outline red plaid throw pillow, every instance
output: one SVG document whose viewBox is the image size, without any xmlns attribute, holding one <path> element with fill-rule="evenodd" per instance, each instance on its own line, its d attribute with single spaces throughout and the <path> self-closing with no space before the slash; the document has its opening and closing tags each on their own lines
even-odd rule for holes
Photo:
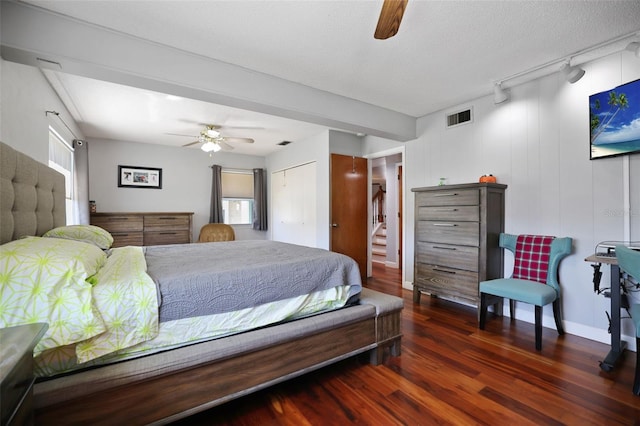
<svg viewBox="0 0 640 426">
<path fill-rule="evenodd" d="M 546 284 L 549 260 L 550 259 L 551 243 L 555 237 L 550 236 L 518 235 L 516 243 L 516 247 L 514 269 L 512 277 L 522 279 L 539 282 Z"/>
</svg>

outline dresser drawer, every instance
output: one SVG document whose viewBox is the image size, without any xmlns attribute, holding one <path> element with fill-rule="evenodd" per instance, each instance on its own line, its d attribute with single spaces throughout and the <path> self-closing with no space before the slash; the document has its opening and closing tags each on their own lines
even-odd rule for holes
<svg viewBox="0 0 640 426">
<path fill-rule="evenodd" d="M 178 230 L 169 230 L 163 231 L 144 232 L 144 246 L 156 245 L 181 244 L 190 243 L 190 232 L 186 230 L 182 231 Z"/>
<path fill-rule="evenodd" d="M 152 231 L 162 231 L 167 229 L 178 230 L 186 230 L 190 229 L 190 217 L 185 215 L 144 215 L 144 228 L 145 232 Z"/>
<path fill-rule="evenodd" d="M 480 205 L 479 191 L 476 189 L 452 189 L 450 190 L 443 190 L 423 192 L 416 194 L 416 206 L 441 206 L 464 205 Z"/>
<path fill-rule="evenodd" d="M 91 224 L 102 228 L 112 233 L 143 231 L 143 217 L 136 215 L 128 215 L 125 214 L 121 215 L 113 215 L 101 217 L 102 216 L 91 216 Z"/>
<path fill-rule="evenodd" d="M 114 240 L 112 247 L 114 248 L 118 247 L 129 246 L 143 246 L 143 232 L 112 232 L 111 235 L 113 236 Z"/>
<path fill-rule="evenodd" d="M 416 283 L 419 289 L 438 295 L 460 297 L 475 301 L 478 296 L 478 275 L 477 273 L 433 265 L 418 263 L 416 267 L 417 271 L 417 276 Z"/>
<path fill-rule="evenodd" d="M 472 221 L 479 222 L 479 206 L 475 205 L 470 206 L 422 206 L 417 208 L 417 220 L 456 221 Z"/>
<path fill-rule="evenodd" d="M 478 246 L 480 225 L 476 222 L 431 221 L 418 221 L 416 227 L 416 238 L 418 242 L 428 242 L 449 244 L 456 245 Z"/>
<path fill-rule="evenodd" d="M 476 272 L 478 271 L 478 257 L 479 251 L 478 247 L 464 246 L 459 246 L 439 243 L 421 242 L 417 242 L 416 256 L 418 262 L 423 263 Z"/>
</svg>

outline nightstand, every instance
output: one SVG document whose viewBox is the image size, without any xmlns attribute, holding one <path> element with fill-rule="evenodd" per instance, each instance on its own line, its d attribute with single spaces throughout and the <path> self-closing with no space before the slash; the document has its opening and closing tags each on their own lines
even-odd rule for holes
<svg viewBox="0 0 640 426">
<path fill-rule="evenodd" d="M 0 425 L 18 425 L 33 424 L 33 385 L 35 380 L 33 372 L 33 349 L 44 334 L 48 327 L 46 323 L 36 323 L 0 329 Z"/>
</svg>

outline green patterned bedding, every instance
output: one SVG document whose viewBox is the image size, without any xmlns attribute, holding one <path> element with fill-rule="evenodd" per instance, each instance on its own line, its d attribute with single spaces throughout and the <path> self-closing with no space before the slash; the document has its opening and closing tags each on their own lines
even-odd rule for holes
<svg viewBox="0 0 640 426">
<path fill-rule="evenodd" d="M 35 322 L 45 322 L 49 324 L 48 330 L 34 350 L 34 355 L 46 358 L 57 357 L 72 350 L 77 363 L 84 363 L 153 338 L 158 334 L 158 301 L 155 283 L 146 273 L 146 264 L 141 247 L 127 247 L 113 249 L 110 256 L 92 244 L 64 239 L 29 237 L 0 245 L 0 328 Z"/>
<path fill-rule="evenodd" d="M 34 350 L 36 355 L 45 350 L 86 340 L 104 332 L 106 328 L 101 316 L 92 302 L 92 285 L 85 280 L 97 272 L 107 260 L 106 254 L 94 245 L 64 239 L 28 237 L 0 245 L 0 327 L 4 327 L 39 322 L 49 323 L 49 328 Z"/>
</svg>

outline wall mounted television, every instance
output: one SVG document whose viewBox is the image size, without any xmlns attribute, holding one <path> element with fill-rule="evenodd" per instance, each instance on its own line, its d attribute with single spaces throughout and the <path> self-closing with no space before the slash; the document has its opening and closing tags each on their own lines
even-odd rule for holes
<svg viewBox="0 0 640 426">
<path fill-rule="evenodd" d="M 590 160 L 623 155 L 640 152 L 640 79 L 634 81 L 618 86 L 612 89 L 597 93 L 589 96 L 590 122 Z"/>
</svg>

